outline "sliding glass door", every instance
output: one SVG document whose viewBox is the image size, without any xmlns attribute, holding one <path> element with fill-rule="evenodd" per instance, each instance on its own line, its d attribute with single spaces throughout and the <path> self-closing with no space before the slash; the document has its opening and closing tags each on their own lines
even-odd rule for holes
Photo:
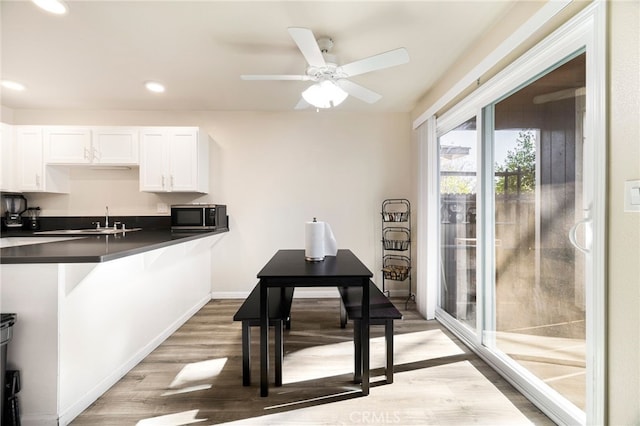
<svg viewBox="0 0 640 426">
<path fill-rule="evenodd" d="M 481 348 L 499 363 L 500 367 L 574 413 L 573 418 L 584 416 L 587 403 L 587 316 L 586 293 L 590 285 L 588 270 L 591 260 L 589 253 L 591 194 L 589 171 L 584 161 L 590 158 L 585 140 L 586 94 L 586 53 L 579 51 L 549 67 L 516 88 L 479 108 L 456 115 L 438 130 L 439 170 L 439 307 L 440 317 L 457 329 L 466 341 Z"/>
<path fill-rule="evenodd" d="M 424 135 L 430 147 L 429 158 L 437 161 L 438 185 L 427 185 L 430 214 L 427 221 L 432 236 L 437 226 L 438 263 L 431 265 L 429 276 L 439 285 L 435 317 L 559 424 L 600 424 L 605 423 L 606 357 L 605 226 L 606 184 L 605 9 L 596 2 L 485 83 L 478 79 L 479 87 L 453 107 L 427 124 Z"/>
<path fill-rule="evenodd" d="M 581 409 L 585 408 L 585 264 L 585 254 L 571 243 L 585 244 L 584 235 L 576 235 L 585 228 L 575 225 L 586 218 L 583 202 L 584 185 L 583 126 L 585 110 L 585 57 L 583 53 L 552 70 L 491 106 L 493 121 L 486 141 L 493 153 L 493 202 L 494 256 L 495 278 L 493 284 L 492 316 L 487 323 L 495 328 L 485 330 L 493 336 L 485 343 L 535 376 Z"/>
<path fill-rule="evenodd" d="M 440 256 L 441 260 L 440 305 L 447 313 L 471 328 L 476 327 L 476 208 L 476 199 L 478 186 L 477 171 L 478 140 L 476 126 L 476 118 L 474 117 L 439 137 L 440 173 Z"/>
</svg>

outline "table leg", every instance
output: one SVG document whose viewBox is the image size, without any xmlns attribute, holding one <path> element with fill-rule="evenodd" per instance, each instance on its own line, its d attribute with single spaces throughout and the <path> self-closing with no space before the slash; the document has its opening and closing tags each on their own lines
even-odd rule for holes
<svg viewBox="0 0 640 426">
<path fill-rule="evenodd" d="M 370 299 L 369 278 L 363 279 L 362 304 L 361 342 L 362 352 L 362 392 L 364 396 L 369 395 L 370 379 Z"/>
<path fill-rule="evenodd" d="M 268 316 L 268 298 L 269 290 L 266 283 L 260 280 L 260 366 L 261 370 L 260 379 L 260 394 L 262 398 L 268 396 L 269 388 L 269 374 L 268 370 L 269 366 L 269 352 L 268 343 L 269 339 L 268 334 L 269 327 Z"/>
<path fill-rule="evenodd" d="M 242 321 L 242 342 L 243 364 L 243 386 L 250 386 L 251 380 L 251 368 L 250 364 L 251 354 L 250 347 L 251 349 L 251 326 L 250 321 L 246 320 L 247 321 Z"/>
<path fill-rule="evenodd" d="M 362 336 L 362 327 L 361 320 L 356 319 L 353 321 L 354 331 L 354 383 L 361 383 L 362 371 L 362 344 L 361 340 Z"/>
<path fill-rule="evenodd" d="M 275 335 L 275 386 L 282 386 L 282 375 L 283 353 L 283 340 L 282 336 L 283 332 L 283 321 L 279 319 L 274 321 Z"/>
</svg>

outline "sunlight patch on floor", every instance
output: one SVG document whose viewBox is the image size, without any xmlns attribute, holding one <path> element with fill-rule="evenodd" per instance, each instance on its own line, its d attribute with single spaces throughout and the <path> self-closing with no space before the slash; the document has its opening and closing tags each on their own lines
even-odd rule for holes
<svg viewBox="0 0 640 426">
<path fill-rule="evenodd" d="M 359 397 L 326 403 L 319 401 L 313 406 L 225 423 L 229 425 L 250 425 L 297 426 L 301 424 L 310 425 L 350 424 L 421 425 L 465 425 L 469 424 L 499 426 L 529 425 L 533 424 L 498 388 L 468 361 L 459 361 L 446 364 L 396 373 L 394 384 L 376 386 L 371 388 L 369 397 Z M 376 400 L 385 400 L 384 407 L 371 403 Z"/>
<path fill-rule="evenodd" d="M 213 378 L 219 375 L 227 362 L 227 358 L 222 358 L 202 361 L 185 365 L 181 371 L 176 376 L 169 387 L 173 389 L 181 387 L 190 383 L 196 382 Z"/>
<path fill-rule="evenodd" d="M 177 426 L 198 423 L 206 421 L 207 419 L 196 419 L 199 410 L 192 410 L 183 412 L 167 415 L 144 419 L 137 422 L 135 426 Z"/>
<path fill-rule="evenodd" d="M 201 385 L 198 385 L 186 387 L 178 389 L 165 392 L 160 395 L 162 396 L 168 396 L 193 392 L 210 389 L 213 386 L 210 384 L 205 384 Z"/>
<path fill-rule="evenodd" d="M 285 354 L 283 368 L 283 384 L 291 383 L 347 374 L 352 374 L 354 370 L 354 349 L 352 341 L 312 347 Z M 394 366 L 449 356 L 465 353 L 440 330 L 430 330 L 426 331 L 394 335 Z M 383 368 L 386 363 L 386 350 L 384 337 L 371 338 L 371 350 L 370 369 Z"/>
<path fill-rule="evenodd" d="M 299 400 L 284 404 L 281 404 L 265 407 L 265 411 L 271 410 L 285 408 L 285 407 L 293 409 L 297 406 L 306 405 L 311 403 L 320 404 L 324 401 L 332 400 L 337 397 L 346 396 L 357 394 L 361 394 L 361 389 L 359 388 L 357 389 L 346 389 L 345 392 L 322 396 L 314 398 Z"/>
</svg>

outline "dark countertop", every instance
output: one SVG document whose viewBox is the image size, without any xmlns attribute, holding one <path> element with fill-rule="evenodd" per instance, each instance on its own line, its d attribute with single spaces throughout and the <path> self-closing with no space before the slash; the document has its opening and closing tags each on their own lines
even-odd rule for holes
<svg viewBox="0 0 640 426">
<path fill-rule="evenodd" d="M 69 240 L 4 248 L 0 249 L 0 264 L 62 263 L 91 263 L 104 262 L 165 247 L 222 233 L 228 232 L 228 229 L 211 232 L 188 233 L 165 230 L 142 230 L 125 233 L 127 234 L 79 236 Z M 2 237 L 43 237 L 32 232 L 2 232 Z M 67 233 L 58 235 L 68 237 Z M 47 237 L 54 236 L 50 233 Z"/>
</svg>

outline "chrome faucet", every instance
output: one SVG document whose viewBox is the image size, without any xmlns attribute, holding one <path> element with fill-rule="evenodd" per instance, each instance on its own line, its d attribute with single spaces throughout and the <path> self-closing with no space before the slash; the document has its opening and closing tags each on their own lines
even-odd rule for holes
<svg viewBox="0 0 640 426">
<path fill-rule="evenodd" d="M 105 221 L 105 228 L 108 228 L 109 226 L 109 210 L 108 206 L 106 206 Z"/>
</svg>

